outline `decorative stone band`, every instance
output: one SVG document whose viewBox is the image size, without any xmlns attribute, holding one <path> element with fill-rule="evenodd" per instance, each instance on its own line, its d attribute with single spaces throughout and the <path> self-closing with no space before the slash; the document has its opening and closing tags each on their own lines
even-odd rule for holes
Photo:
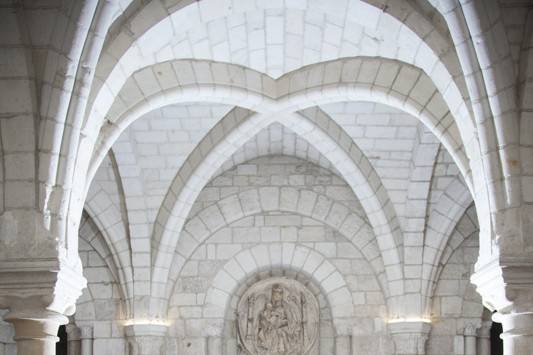
<svg viewBox="0 0 533 355">
<path fill-rule="evenodd" d="M 431 329 L 431 324 L 427 322 L 417 321 L 407 321 L 405 322 L 398 322 L 388 323 L 389 331 L 394 340 L 397 355 L 420 355 L 425 354 L 425 345 L 428 338 L 428 335 Z"/>
</svg>

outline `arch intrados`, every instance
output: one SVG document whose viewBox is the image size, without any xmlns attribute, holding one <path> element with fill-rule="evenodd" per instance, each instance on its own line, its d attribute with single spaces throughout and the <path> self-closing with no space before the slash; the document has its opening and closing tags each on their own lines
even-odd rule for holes
<svg viewBox="0 0 533 355">
<path fill-rule="evenodd" d="M 453 50 L 448 36 L 444 36 L 437 30 L 433 26 L 418 9 L 410 4 L 404 4 L 402 1 L 403 6 L 398 6 L 394 3 L 387 6 L 387 11 L 383 11 L 380 4 L 367 4 L 364 2 L 359 2 L 357 6 L 362 6 L 366 12 L 371 11 L 377 16 L 386 16 L 391 18 L 395 25 L 399 27 L 404 26 L 424 45 L 428 42 L 434 42 L 434 48 L 423 51 L 430 55 L 434 55 L 436 65 L 425 67 L 427 60 L 420 63 L 414 63 L 415 52 L 419 50 L 418 45 L 406 50 L 414 51 L 412 55 L 407 55 L 391 57 L 391 59 L 400 59 L 422 67 L 429 73 L 435 71 L 441 78 L 444 71 L 452 82 L 452 85 L 443 82 L 443 86 L 438 88 L 442 91 L 453 85 L 457 91 L 459 87 L 464 91 L 459 95 L 468 96 L 464 89 L 465 85 L 454 82 L 462 78 L 456 74 L 460 69 L 457 60 L 447 66 L 441 63 L 450 59 L 449 53 Z M 170 26 L 171 30 L 157 31 L 156 39 L 160 39 L 161 35 L 173 33 L 171 17 L 193 8 L 189 3 L 180 4 L 169 9 L 160 8 L 157 2 L 152 2 L 151 13 L 150 19 L 155 23 L 146 24 L 144 20 L 141 22 L 143 27 L 125 47 L 124 43 L 129 36 L 136 31 L 133 29 L 139 27 L 141 21 L 135 21 L 135 19 L 143 14 L 144 8 L 140 8 L 138 12 L 128 12 L 128 17 L 131 13 L 133 23 L 125 19 L 115 22 L 122 25 L 126 22 L 128 22 L 127 30 L 121 28 L 121 32 L 114 37 L 108 36 L 107 42 L 107 47 L 104 47 L 102 60 L 111 61 L 116 60 L 112 58 L 123 58 L 128 48 L 137 47 L 133 45 L 137 40 L 155 27 L 156 22 L 162 26 Z M 97 109 L 102 105 L 98 104 L 93 105 L 94 100 L 99 100 L 100 83 L 104 83 L 108 81 L 108 77 L 112 74 L 113 67 L 107 63 L 104 67 L 109 69 L 109 74 L 100 75 L 97 68 L 97 76 L 100 80 L 95 85 L 89 99 L 89 107 L 93 106 Z M 334 14 L 340 10 L 333 6 L 325 6 L 313 3 L 310 8 L 317 8 L 314 10 Z M 125 80 L 122 70 L 118 70 L 119 75 L 113 78 L 113 84 L 108 87 L 116 88 L 117 82 Z M 210 6 L 211 1 L 205 0 L 193 6 L 201 7 Z M 209 20 L 228 15 L 223 11 L 219 11 L 214 17 L 210 17 Z M 158 61 L 149 60 L 138 66 L 155 64 Z M 230 11 L 239 13 L 237 6 L 231 6 Z M 351 12 L 347 11 L 339 12 L 344 16 L 351 16 Z M 114 45 L 112 38 L 119 38 L 120 44 Z M 105 50 L 109 47 L 113 47 L 114 52 L 108 54 Z M 197 21 L 203 21 L 200 16 L 192 16 L 192 18 L 197 18 Z M 292 8 L 290 4 L 284 4 L 282 8 Z M 89 120 L 92 115 L 92 107 L 88 112 Z M 392 27 L 395 35 L 399 32 L 393 25 Z M 110 94 L 106 92 L 103 96 L 104 101 Z M 438 36 L 431 36 L 427 34 L 435 32 Z M 444 48 L 438 48 L 445 43 L 449 45 Z M 138 62 L 139 57 L 135 56 L 133 62 Z M 406 8 L 411 9 L 411 13 L 406 13 Z M 300 10 L 300 6 L 296 5 L 294 8 Z M 358 19 L 364 23 L 367 19 Z M 450 70 L 450 67 L 456 67 L 455 70 Z M 180 25 L 187 21 L 179 21 Z M 133 68 L 128 63 L 127 68 Z M 246 8 L 241 11 L 247 11 L 250 10 Z M 154 55 L 147 56 L 154 59 Z M 415 22 L 420 22 L 424 25 L 418 24 Z M 371 56 L 375 54 L 371 53 L 367 54 Z M 419 15 L 413 16 L 414 12 Z M 355 17 L 362 17 L 356 14 Z M 111 89 L 112 92 L 117 89 Z M 154 16 L 157 12 L 159 15 Z M 118 53 L 116 48 L 119 48 Z M 265 9 L 260 8 L 261 11 Z"/>
<path fill-rule="evenodd" d="M 104 223 L 92 209 L 89 205 L 85 205 L 83 210 L 87 215 L 89 222 L 93 224 L 101 235 L 104 242 L 103 244 L 110 250 L 112 265 L 108 265 L 108 259 L 101 256 L 106 263 L 118 286 L 119 290 L 122 295 L 125 302 L 126 310 L 129 313 L 129 304 L 127 301 L 133 293 L 132 283 L 127 280 L 133 280 L 133 275 L 126 275 L 126 268 L 131 269 L 130 259 L 117 251 L 114 241 L 115 239 L 108 229 L 105 228 Z M 92 245 L 87 239 L 86 242 Z M 115 270 L 116 274 L 112 271 Z"/>
<path fill-rule="evenodd" d="M 232 169 L 241 164 L 245 164 L 254 159 L 267 157 L 275 155 L 284 155 L 293 157 L 307 161 L 327 170 L 329 170 L 339 176 L 341 175 L 321 153 L 317 152 L 319 154 L 318 159 L 300 153 L 303 153 L 298 151 L 292 152 L 288 152 L 284 151 L 284 147 L 282 147 L 281 151 L 272 151 L 272 143 L 271 139 L 268 143 L 268 151 L 263 153 L 258 149 L 251 152 L 248 148 L 245 150 L 241 147 L 231 158 L 231 160 L 227 160 L 215 174 L 218 176 Z M 284 132 L 289 132 L 297 139 L 302 139 L 291 130 L 286 129 L 286 127 L 280 125 L 282 128 L 287 130 Z M 246 142 L 245 145 L 249 145 L 251 143 L 259 143 L 255 141 L 255 137 L 251 140 Z M 263 131 L 259 132 L 259 134 L 269 130 L 274 125 L 270 125 Z M 309 144 L 305 141 L 308 147 L 314 149 Z M 240 154 L 240 156 L 236 156 Z"/>
<path fill-rule="evenodd" d="M 213 96 L 206 95 L 202 96 L 198 95 L 198 87 L 178 88 L 164 93 L 159 97 L 152 97 L 138 103 L 129 111 L 121 115 L 117 123 L 111 123 L 104 126 L 100 131 L 95 151 L 89 164 L 88 177 L 86 184 L 87 190 L 98 168 L 108 152 L 119 137 L 132 123 L 141 118 L 146 114 L 154 110 L 173 104 L 181 104 L 193 102 L 221 103 L 237 107 L 241 107 L 252 110 L 256 107 L 258 102 L 265 100 L 264 96 L 247 92 L 242 90 L 214 85 L 212 89 Z"/>
<path fill-rule="evenodd" d="M 247 272 L 235 283 L 236 285 L 228 292 L 219 289 L 211 285 L 206 294 L 205 300 L 203 308 L 204 313 L 216 313 L 209 306 L 220 306 L 223 308 L 221 314 L 226 316 L 233 294 L 238 288 L 242 281 L 249 280 L 262 271 L 266 271 L 272 267 L 271 259 L 269 253 L 268 257 L 270 264 L 266 265 L 255 265 L 255 269 L 245 271 Z M 320 281 L 314 279 L 313 275 L 309 275 L 302 267 L 298 267 L 292 263 L 284 265 L 274 265 L 274 269 L 292 269 L 297 272 L 314 281 L 320 291 L 328 301 L 332 315 L 332 319 L 338 319 L 341 314 L 347 318 L 354 316 L 353 312 L 353 308 L 341 307 L 335 313 L 335 307 L 338 302 L 332 299 L 331 294 L 341 290 L 346 287 L 346 281 L 342 278 L 345 285 L 328 293 L 320 285 Z M 241 251 L 226 262 L 217 275 L 228 272 L 225 266 L 230 263 L 236 261 L 239 256 L 245 253 L 250 253 L 254 247 Z M 288 245 L 294 245 L 307 250 L 308 254 L 314 253 L 324 258 L 321 254 L 314 250 L 305 246 L 293 243 L 284 243 Z M 226 295 L 223 295 L 212 296 L 216 289 Z M 350 291 L 347 292 L 349 299 L 352 298 Z M 280 248 L 283 248 L 282 243 L 279 243 Z M 335 272 L 339 272 L 333 265 Z M 209 303 L 216 300 L 217 303 Z M 225 296 L 225 300 L 220 298 Z M 324 262 L 328 262 L 326 258 Z"/>
<path fill-rule="evenodd" d="M 242 129 L 240 125 L 225 135 L 225 139 L 218 144 L 211 142 L 217 149 L 212 149 L 203 157 L 202 164 L 197 167 L 187 166 L 188 176 L 183 176 L 180 169 L 170 188 L 168 193 L 163 202 L 155 224 L 153 240 L 158 247 L 154 261 L 154 272 L 168 272 L 168 267 L 163 266 L 167 260 L 161 246 L 170 246 L 172 250 L 177 241 L 175 237 L 181 231 L 193 202 L 203 187 L 223 163 L 221 157 L 229 157 L 242 145 L 249 139 L 242 138 L 242 131 L 248 132 L 248 137 L 252 137 L 263 128 L 273 122 L 277 122 L 292 130 L 329 159 L 334 158 L 333 162 L 342 162 L 338 165 L 341 173 L 360 201 L 374 229 L 380 231 L 377 240 L 382 252 L 387 252 L 390 256 L 387 265 L 391 269 L 386 272 L 395 272 L 399 276 L 403 273 L 398 267 L 400 256 L 397 249 L 390 249 L 389 246 L 397 245 L 397 229 L 393 228 L 388 224 L 396 222 L 396 216 L 387 194 L 372 166 L 352 141 L 348 149 L 338 145 L 336 141 L 315 124 L 308 119 L 299 114 L 293 114 L 289 116 L 269 116 L 267 121 L 259 114 L 254 114 L 245 124 L 250 128 Z M 367 176 L 361 170 L 360 165 L 370 169 Z M 309 132 L 316 135 L 310 137 L 315 140 L 311 141 L 304 136 Z M 369 182 L 367 177 L 374 177 L 375 185 Z M 357 155 L 358 161 L 354 161 L 350 153 Z M 337 151 L 330 151 L 329 147 L 338 147 Z M 291 125 L 290 121 L 300 122 L 296 125 Z M 198 187 L 190 186 L 190 180 Z M 227 140 L 237 143 L 228 145 Z M 339 127 L 338 131 L 343 132 Z M 353 183 L 349 182 L 355 179 Z"/>
<path fill-rule="evenodd" d="M 295 207 L 294 209 L 280 205 L 276 211 L 294 214 L 314 220 L 323 224 L 331 228 L 341 234 L 345 239 L 353 244 L 364 255 L 366 260 L 371 264 L 374 272 L 377 275 L 383 272 L 383 263 L 380 263 L 380 269 L 378 269 L 371 263 L 377 258 L 382 259 L 381 254 L 374 257 L 367 255 L 363 249 L 369 244 L 373 244 L 373 239 L 369 240 L 364 244 L 356 244 L 352 242 L 362 231 L 373 234 L 373 230 L 366 217 L 350 209 L 340 202 L 332 199 L 325 195 L 305 188 L 301 188 L 293 187 L 292 189 L 298 193 L 307 192 L 311 192 L 317 195 L 317 199 L 321 199 L 331 205 L 330 209 L 336 204 L 346 207 L 348 213 L 344 220 L 337 226 L 327 219 L 327 215 L 322 217 L 317 215 L 312 211 L 308 213 L 301 212 Z M 235 210 L 241 209 L 244 213 L 225 218 L 225 223 L 212 230 L 205 236 L 196 235 L 189 231 L 188 224 L 197 219 L 202 220 L 202 215 L 208 209 L 212 208 L 212 205 L 198 211 L 188 219 L 184 226 L 184 230 L 197 242 L 196 247 L 200 246 L 207 240 L 222 229 L 228 227 L 233 223 L 237 222 L 247 217 L 260 215 L 266 211 L 248 211 L 242 210 L 242 192 L 229 195 L 220 200 L 220 204 L 225 205 L 229 201 L 231 205 L 236 207 Z M 342 229 L 343 223 L 347 220 L 349 216 L 353 216 L 362 224 L 351 237 Z M 257 202 L 261 204 L 260 186 L 246 191 L 246 195 L 253 191 L 258 198 Z M 182 257 L 187 259 L 197 249 L 195 248 L 185 255 L 178 252 Z M 175 253 L 179 247 L 179 240 L 172 252 Z M 385 284 L 382 289 L 386 290 Z M 215 206 L 220 206 L 218 202 Z M 181 270 L 182 269 L 178 269 L 178 274 Z M 172 285 L 169 290 L 173 288 Z"/>
<path fill-rule="evenodd" d="M 209 0 L 195 1 L 185 0 L 166 8 L 157 3 L 144 3 L 133 0 L 114 20 L 107 35 L 102 52 L 107 53 L 109 49 L 114 47 L 113 58 L 120 58 L 133 44 L 137 42 L 150 31 L 169 18 L 171 28 L 174 21 L 178 22 L 182 31 L 189 31 L 193 26 L 184 23 L 188 21 L 173 20 L 174 17 L 182 17 L 186 20 L 193 18 L 195 24 L 199 23 L 204 24 L 222 18 L 275 8 L 287 10 L 310 11 L 323 13 L 328 16 L 341 16 L 359 25 L 372 29 L 372 23 L 377 28 L 379 16 L 386 16 L 391 19 L 397 27 L 405 26 L 418 38 L 424 43 L 428 43 L 429 47 L 436 53 L 438 57 L 452 49 L 452 45 L 449 33 L 446 29 L 438 28 L 430 21 L 419 7 L 406 1 L 394 2 L 385 6 L 372 0 L 365 0 L 347 3 L 343 6 L 337 6 L 334 2 L 326 6 L 320 1 L 307 1 L 306 5 L 290 2 L 285 2 L 279 7 L 268 6 L 260 7 L 260 2 L 251 6 L 243 4 L 225 4 L 220 0 Z M 206 18 L 200 14 L 201 8 L 222 4 L 220 11 L 213 12 Z M 115 40 L 123 41 L 127 39 L 128 45 L 115 46 Z M 360 11 L 348 11 L 351 6 L 357 6 Z M 398 32 L 396 27 L 392 26 L 392 31 Z M 435 32 L 436 36 L 428 36 L 428 34 Z M 150 16 L 145 16 L 147 11 L 151 12 Z M 136 20 L 143 17 L 142 23 Z M 360 16 L 361 12 L 367 16 Z M 147 17 L 150 21 L 146 22 Z"/>
<path fill-rule="evenodd" d="M 453 122 L 458 122 L 459 134 L 457 138 L 466 141 L 473 139 L 471 135 L 473 131 L 470 127 L 470 119 L 464 101 L 455 102 L 455 115 L 459 115 L 457 120 L 449 119 L 439 121 L 430 111 L 408 95 L 399 94 L 388 87 L 382 87 L 372 84 L 353 82 L 322 84 L 317 85 L 313 88 L 304 87 L 294 92 L 288 92 L 277 100 L 273 99 L 272 84 L 278 85 L 303 72 L 309 72 L 316 68 L 324 67 L 340 61 L 344 66 L 362 59 L 351 59 L 317 64 L 305 67 L 295 72 L 287 74 L 275 81 L 263 74 L 256 73 L 269 88 L 270 94 L 259 93 L 256 88 L 252 92 L 247 89 L 244 82 L 238 87 L 234 81 L 229 86 L 218 83 L 195 84 L 182 86 L 176 81 L 176 87 L 160 91 L 139 101 L 126 111 L 120 114 L 116 120 L 110 117 L 109 124 L 102 128 L 99 137 L 98 148 L 91 161 L 88 175 L 92 178 L 105 153 L 126 127 L 144 114 L 152 110 L 172 103 L 204 101 L 236 105 L 260 112 L 273 114 L 285 110 L 299 110 L 319 104 L 330 103 L 342 101 L 372 101 L 395 107 L 420 119 L 443 143 L 454 159 L 469 186 L 471 182 L 467 153 L 471 156 L 478 156 L 477 151 L 463 152 L 461 142 L 457 142 L 449 133 L 450 128 L 455 127 Z M 417 69 L 407 64 L 400 63 L 399 71 L 404 67 Z M 396 63 L 380 59 L 370 58 L 371 61 Z M 246 74 L 247 69 L 240 67 L 241 72 Z M 450 101 L 443 98 L 449 109 Z M 449 121 L 446 127 L 441 124 L 445 121 Z M 239 66 L 228 65 L 227 68 L 234 68 Z M 469 145 L 471 151 L 475 146 Z M 419 75 L 425 75 L 419 71 Z M 187 61 L 176 61 L 182 63 Z"/>
<path fill-rule="evenodd" d="M 433 212 L 428 218 L 428 223 L 426 232 L 427 238 L 432 237 L 440 237 L 436 248 L 437 252 L 434 260 L 424 262 L 431 266 L 431 272 L 426 287 L 425 294 L 429 296 L 433 295 L 434 289 L 444 264 L 446 263 L 445 254 L 446 247 L 448 246 L 453 233 L 460 221 L 465 217 L 468 210 L 474 206 L 474 201 L 466 186 L 456 179 L 449 185 L 443 193 Z M 444 225 L 442 222 L 437 222 L 433 213 L 444 214 L 449 217 L 449 222 Z M 448 201 L 453 201 L 454 205 L 450 210 Z M 452 199 L 457 196 L 459 200 Z M 424 247 L 428 247 L 427 242 Z"/>
</svg>

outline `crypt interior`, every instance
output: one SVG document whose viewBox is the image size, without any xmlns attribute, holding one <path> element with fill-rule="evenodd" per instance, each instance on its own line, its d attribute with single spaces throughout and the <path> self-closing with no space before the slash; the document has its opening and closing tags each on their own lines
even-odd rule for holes
<svg viewBox="0 0 533 355">
<path fill-rule="evenodd" d="M 4 0 L 0 2 L 0 355 L 532 355 L 533 347 L 533 0 Z"/>
</svg>

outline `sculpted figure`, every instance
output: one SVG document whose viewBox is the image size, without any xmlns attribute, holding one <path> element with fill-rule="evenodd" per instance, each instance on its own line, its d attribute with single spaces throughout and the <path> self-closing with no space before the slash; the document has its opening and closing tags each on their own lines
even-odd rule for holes
<svg viewBox="0 0 533 355">
<path fill-rule="evenodd" d="M 238 323 L 241 347 L 250 355 L 305 355 L 313 344 L 317 333 L 318 311 L 316 301 L 308 303 L 306 297 L 314 297 L 310 294 L 306 295 L 291 284 L 292 287 L 279 283 L 271 283 L 264 284 L 256 293 L 252 292 L 239 303 L 240 314 Z M 309 313 L 311 321 L 309 322 Z"/>
<path fill-rule="evenodd" d="M 291 347 L 289 340 L 294 338 L 296 328 L 294 324 L 289 328 L 289 318 L 285 309 L 283 298 L 283 287 L 277 284 L 272 286 L 271 298 L 271 302 L 266 303 L 264 310 L 260 313 L 258 331 L 258 345 L 267 355 L 286 355 Z M 292 323 L 295 323 L 296 319 L 291 319 Z"/>
</svg>

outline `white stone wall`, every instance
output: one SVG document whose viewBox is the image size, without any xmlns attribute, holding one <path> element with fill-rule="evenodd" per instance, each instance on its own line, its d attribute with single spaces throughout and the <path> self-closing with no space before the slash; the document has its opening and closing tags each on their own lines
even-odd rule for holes
<svg viewBox="0 0 533 355">
<path fill-rule="evenodd" d="M 479 250 L 479 238 L 475 208 L 471 207 L 460 220 L 453 232 L 450 243 L 455 250 L 449 255 L 445 255 L 439 279 L 434 292 L 431 317 L 432 321 L 432 328 L 428 342 L 427 355 L 444 355 L 455 354 L 460 355 L 464 353 L 463 339 L 466 328 L 471 327 L 475 329 L 481 326 L 483 307 L 480 296 L 476 293 L 475 288 L 470 282 L 470 277 L 474 271 L 474 266 Z"/>
<path fill-rule="evenodd" d="M 311 206 L 300 224 L 319 215 L 324 230 L 336 231 L 357 247 L 374 271 L 386 301 L 392 303 L 389 288 L 399 297 L 425 300 L 413 305 L 412 314 L 423 316 L 429 296 L 425 282 L 432 283 L 435 275 L 441 276 L 433 304 L 443 313 L 435 317 L 454 319 L 457 339 L 462 317 L 472 317 L 477 304 L 468 288 L 450 296 L 445 285 L 467 280 L 442 278 L 456 265 L 470 265 L 473 255 L 462 231 L 449 233 L 470 201 L 466 185 L 475 196 L 480 235 L 477 282 L 486 302 L 503 312 L 511 307 L 493 296 L 524 288 L 506 276 L 498 288 L 484 284 L 488 272 L 498 272 L 508 260 L 531 260 L 533 200 L 531 81 L 531 4 L 527 1 L 506 0 L 448 1 L 405 0 L 383 1 L 244 1 L 240 0 L 164 1 L 44 1 L 8 2 L 0 8 L 0 252 L 2 305 L 15 307 L 6 276 L 15 270 L 31 280 L 33 269 L 66 254 L 60 269 L 71 276 L 65 288 L 61 278 L 45 287 L 60 311 L 70 308 L 85 284 L 78 259 L 78 228 L 91 178 L 123 129 L 135 136 L 130 146 L 117 144 L 117 162 L 106 161 L 89 192 L 87 208 L 102 234 L 89 246 L 80 241 L 81 255 L 90 284 L 81 301 L 79 316 L 110 322 L 100 308 L 117 318 L 116 301 L 122 299 L 129 314 L 159 316 L 165 302 L 169 267 L 175 257 L 171 284 L 193 252 L 226 227 L 232 229 L 243 200 L 266 220 L 288 195 L 300 198 L 296 207 L 277 218 L 285 219 Z M 328 168 L 327 157 L 346 178 L 346 186 L 335 180 L 311 184 L 297 172 L 260 176 L 240 157 L 218 171 L 238 172 L 219 185 L 209 185 L 191 209 L 197 194 L 220 164 L 245 145 L 250 138 L 273 122 L 285 124 L 287 141 L 297 140 L 286 132 L 292 129 L 310 142 L 298 156 Z M 378 125 L 380 112 L 371 112 L 372 121 L 365 123 L 362 115 L 339 111 L 347 120 L 347 135 L 331 120 L 298 117 L 299 111 L 330 103 L 371 99 L 406 111 L 424 122 L 426 128 L 404 121 Z M 135 119 L 171 104 L 195 101 L 222 103 L 220 112 L 210 111 L 207 126 L 197 127 L 190 110 L 183 115 L 188 131 L 174 120 L 152 125 Z M 425 129 L 432 130 L 451 156 L 440 151 L 434 167 L 435 141 L 426 141 Z M 103 330 L 101 338 L 113 338 L 116 332 L 112 323 L 101 323 Z M 355 221 L 351 237 L 343 233 L 342 216 Z M 516 309 L 523 309 L 531 297 L 521 295 L 512 300 Z M 463 314 L 443 312 L 462 298 Z M 326 259 L 325 250 L 314 244 L 305 247 Z M 219 118 L 236 106 L 252 110 Z M 270 153 L 279 153 L 277 140 L 270 138 Z M 342 295 L 324 292 L 333 301 L 345 301 Z M 260 143 L 253 155 L 260 156 L 266 145 Z M 224 212 L 235 218 L 223 226 Z M 279 126 L 270 126 L 267 132 L 279 134 Z M 212 284 L 232 290 L 219 283 L 218 273 Z M 339 310 L 330 302 L 333 319 Z M 351 192 L 360 197 L 365 214 Z M 270 252 L 278 242 L 268 241 Z M 340 269 L 330 275 L 344 276 Z M 129 153 L 140 150 L 138 159 Z M 89 311 L 92 303 L 102 306 Z"/>
<path fill-rule="evenodd" d="M 205 336 L 230 336 L 223 345 L 227 352 L 235 341 L 233 310 L 238 299 L 238 290 L 256 280 L 273 275 L 284 275 L 301 279 L 315 290 L 321 305 L 321 331 L 320 354 L 335 354 L 335 336 L 339 334 L 351 334 L 352 330 L 359 334 L 380 334 L 384 329 L 384 320 L 387 314 L 384 295 L 374 269 L 355 245 L 338 231 L 318 220 L 294 213 L 274 211 L 258 213 L 238 220 L 202 237 L 193 230 L 190 224 L 186 224 L 186 234 L 199 241 L 192 247 L 183 235 L 177 247 L 174 268 L 175 287 L 169 300 L 169 318 L 173 319 L 174 325 L 172 330 L 178 337 L 178 348 L 187 354 L 205 354 Z M 278 187 L 288 186 L 314 191 L 342 204 L 355 213 L 362 214 L 361 206 L 345 182 L 329 170 L 297 158 L 285 156 L 268 156 L 257 158 L 229 169 L 213 179 L 201 192 L 191 211 L 190 220 L 198 219 L 197 215 L 209 217 L 205 212 L 217 201 L 231 195 L 269 186 Z M 228 294 L 230 300 L 219 315 L 211 305 L 212 294 Z M 343 304 L 341 309 L 331 302 L 338 302 L 335 295 L 346 290 L 351 304 Z M 353 315 L 348 317 L 340 315 L 339 311 Z"/>
<path fill-rule="evenodd" d="M 393 203 L 403 229 L 405 229 L 406 206 L 408 197 L 408 191 L 414 156 L 414 151 L 418 143 L 416 139 L 417 135 L 417 128 L 421 123 L 412 116 L 392 107 L 369 102 L 349 102 L 320 106 L 323 110 L 331 116 L 346 132 L 366 155 L 379 176 L 383 184 L 387 189 L 389 197 Z"/>
<path fill-rule="evenodd" d="M 74 323 L 79 327 L 88 327 L 92 328 L 94 340 L 93 345 L 93 353 L 105 355 L 125 354 L 125 344 L 123 328 L 125 318 L 124 311 L 124 298 L 118 286 L 116 271 L 113 267 L 112 256 L 101 234 L 92 220 L 85 214 L 80 229 L 79 251 L 84 270 L 84 275 L 88 281 L 87 287 L 77 302 Z"/>
</svg>

